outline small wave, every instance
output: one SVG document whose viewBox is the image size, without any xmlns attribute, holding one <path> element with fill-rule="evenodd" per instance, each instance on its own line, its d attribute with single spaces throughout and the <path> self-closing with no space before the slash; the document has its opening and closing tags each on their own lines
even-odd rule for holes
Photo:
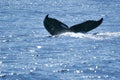
<svg viewBox="0 0 120 80">
<path fill-rule="evenodd" d="M 120 37 L 120 32 L 111 32 L 99 33 L 95 33 L 89 34 L 85 33 L 87 34 L 79 33 L 68 32 L 66 33 L 61 34 L 61 36 L 68 36 L 76 38 L 87 38 L 91 39 L 98 40 L 110 39 L 116 37 Z"/>
</svg>

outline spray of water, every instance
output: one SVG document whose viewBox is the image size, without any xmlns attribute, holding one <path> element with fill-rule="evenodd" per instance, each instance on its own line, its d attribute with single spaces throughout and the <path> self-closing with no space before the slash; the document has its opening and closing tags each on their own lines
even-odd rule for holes
<svg viewBox="0 0 120 80">
<path fill-rule="evenodd" d="M 90 34 L 86 33 L 87 34 L 79 33 L 68 32 L 66 33 L 61 34 L 61 36 L 68 36 L 76 38 L 87 38 L 96 40 L 100 40 L 109 39 L 117 37 L 120 37 L 120 32 L 112 32 L 98 33 L 94 33 Z"/>
</svg>

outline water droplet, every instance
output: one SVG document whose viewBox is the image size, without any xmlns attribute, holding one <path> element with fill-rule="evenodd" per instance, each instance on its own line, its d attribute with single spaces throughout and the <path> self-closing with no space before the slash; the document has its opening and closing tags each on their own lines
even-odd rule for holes
<svg viewBox="0 0 120 80">
<path fill-rule="evenodd" d="M 94 72 L 96 73 L 96 69 Z"/>
<path fill-rule="evenodd" d="M 33 72 L 35 70 L 30 70 L 30 72 Z"/>
<path fill-rule="evenodd" d="M 14 75 L 14 73 L 10 73 L 10 75 Z"/>
<path fill-rule="evenodd" d="M 80 71 L 78 70 L 76 70 L 76 73 L 80 73 Z"/>
<path fill-rule="evenodd" d="M 98 69 L 98 66 L 96 66 L 96 69 Z"/>
<path fill-rule="evenodd" d="M 0 64 L 2 64 L 2 61 L 0 61 Z"/>
<path fill-rule="evenodd" d="M 37 46 L 38 49 L 42 48 L 42 46 Z"/>
<path fill-rule="evenodd" d="M 93 58 L 94 59 L 96 59 L 95 55 Z"/>
<path fill-rule="evenodd" d="M 36 61 L 35 65 L 39 64 L 37 63 Z"/>
<path fill-rule="evenodd" d="M 89 68 L 89 70 L 93 71 L 95 69 L 93 68 Z"/>
<path fill-rule="evenodd" d="M 43 64 L 47 67 L 50 65 L 47 64 Z"/>
<path fill-rule="evenodd" d="M 54 70 L 53 70 L 54 73 L 58 71 Z"/>
<path fill-rule="evenodd" d="M 34 52 L 36 51 L 34 50 L 28 50 L 33 53 Z"/>
<path fill-rule="evenodd" d="M 115 51 L 112 51 L 112 53 L 115 53 Z"/>
<path fill-rule="evenodd" d="M 106 75 L 103 77 L 107 78 L 110 76 Z"/>
<path fill-rule="evenodd" d="M 82 73 L 83 73 L 83 70 L 79 71 Z"/>
<path fill-rule="evenodd" d="M 98 76 L 99 80 L 101 77 L 102 76 Z"/>
<path fill-rule="evenodd" d="M 9 35 L 9 37 L 12 37 L 12 35 Z"/>
</svg>

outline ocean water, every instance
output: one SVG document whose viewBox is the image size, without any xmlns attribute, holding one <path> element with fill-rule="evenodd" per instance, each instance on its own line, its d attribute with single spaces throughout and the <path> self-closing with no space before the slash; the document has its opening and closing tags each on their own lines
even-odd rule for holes
<svg viewBox="0 0 120 80">
<path fill-rule="evenodd" d="M 68 0 L 70 1 L 64 0 L 0 0 L 0 80 L 120 80 L 120 18 L 119 20 L 120 14 L 120 0 L 102 0 L 104 1 L 98 0 Z M 83 22 L 87 20 L 97 20 L 103 17 L 104 19 L 103 23 L 97 28 L 85 34 L 79 33 L 65 33 L 60 35 L 56 37 L 49 37 L 50 35 L 45 29 L 43 23 L 44 18 L 48 13 L 50 17 L 55 18 L 65 23 L 70 26 L 79 23 Z"/>
</svg>

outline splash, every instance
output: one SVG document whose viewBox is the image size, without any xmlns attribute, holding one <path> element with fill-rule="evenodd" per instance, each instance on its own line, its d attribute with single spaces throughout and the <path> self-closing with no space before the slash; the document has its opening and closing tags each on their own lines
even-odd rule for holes
<svg viewBox="0 0 120 80">
<path fill-rule="evenodd" d="M 120 37 L 120 32 L 111 32 L 99 33 L 95 33 L 89 34 L 85 33 L 87 34 L 79 33 L 68 32 L 66 33 L 61 34 L 61 36 L 68 36 L 76 38 L 87 38 L 96 40 L 100 40 L 109 39 L 117 37 Z"/>
</svg>

